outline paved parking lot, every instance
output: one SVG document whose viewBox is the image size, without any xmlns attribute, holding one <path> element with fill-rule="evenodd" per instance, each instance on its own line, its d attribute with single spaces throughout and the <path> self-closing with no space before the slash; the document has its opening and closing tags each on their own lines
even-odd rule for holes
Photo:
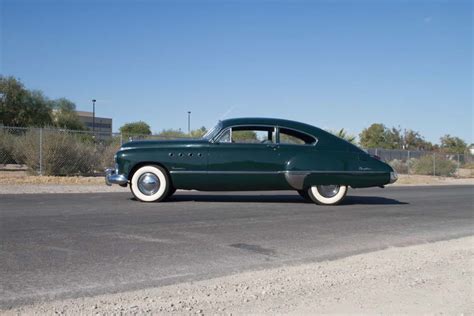
<svg viewBox="0 0 474 316">
<path fill-rule="evenodd" d="M 236 193 L 219 193 L 179 192 L 170 202 L 146 204 L 133 201 L 129 193 L 0 195 L 0 281 L 0 306 L 5 307 L 42 300 L 117 292 L 201 279 L 248 270 L 336 258 L 393 246 L 406 245 L 473 235 L 473 186 L 447 186 L 443 187 L 414 187 L 356 190 L 351 190 L 344 204 L 336 207 L 323 207 L 307 203 L 293 192 Z"/>
</svg>

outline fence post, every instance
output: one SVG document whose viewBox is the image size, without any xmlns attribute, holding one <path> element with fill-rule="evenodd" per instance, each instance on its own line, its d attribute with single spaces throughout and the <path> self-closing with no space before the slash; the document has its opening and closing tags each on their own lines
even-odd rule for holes
<svg viewBox="0 0 474 316">
<path fill-rule="evenodd" d="M 39 135 L 39 175 L 42 176 L 43 172 L 42 168 L 43 152 L 43 128 L 40 128 Z"/>
<path fill-rule="evenodd" d="M 375 156 L 378 156 L 378 148 L 375 148 Z"/>
<path fill-rule="evenodd" d="M 436 176 L 436 153 L 433 153 L 433 176 Z"/>
<path fill-rule="evenodd" d="M 410 152 L 408 149 L 407 154 L 407 174 L 410 174 Z"/>
<path fill-rule="evenodd" d="M 120 145 L 123 145 L 123 135 L 124 134 L 120 133 Z"/>
</svg>

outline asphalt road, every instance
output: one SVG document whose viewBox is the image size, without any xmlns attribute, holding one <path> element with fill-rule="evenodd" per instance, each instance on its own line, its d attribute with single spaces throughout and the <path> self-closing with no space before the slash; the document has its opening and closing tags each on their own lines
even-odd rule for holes
<svg viewBox="0 0 474 316">
<path fill-rule="evenodd" d="M 445 186 L 441 187 L 397 187 L 382 189 L 351 190 L 343 206 L 323 207 L 307 203 L 294 192 L 220 193 L 178 192 L 170 202 L 147 204 L 132 200 L 130 193 L 0 195 L 0 307 L 4 308 L 37 301 L 117 292 L 201 279 L 255 269 L 331 259 L 393 246 L 400 246 L 473 235 L 474 226 L 473 211 L 474 186 Z"/>
</svg>

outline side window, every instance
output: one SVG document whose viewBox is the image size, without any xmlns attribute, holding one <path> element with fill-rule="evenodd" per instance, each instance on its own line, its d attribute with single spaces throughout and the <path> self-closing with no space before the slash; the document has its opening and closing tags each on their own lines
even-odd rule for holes
<svg viewBox="0 0 474 316">
<path fill-rule="evenodd" d="M 275 142 L 275 127 L 251 126 L 240 126 L 232 128 L 232 143 L 241 143 L 264 144 L 270 144 Z"/>
<path fill-rule="evenodd" d="M 275 143 L 275 127 L 257 126 L 237 126 L 227 130 L 219 137 L 218 142 L 227 142 L 249 144 L 268 144 Z"/>
<path fill-rule="evenodd" d="M 298 132 L 299 131 L 284 128 L 280 128 L 279 131 L 280 143 L 282 144 L 286 144 L 307 145 L 314 144 L 317 140 L 313 137 L 304 133 Z"/>
</svg>

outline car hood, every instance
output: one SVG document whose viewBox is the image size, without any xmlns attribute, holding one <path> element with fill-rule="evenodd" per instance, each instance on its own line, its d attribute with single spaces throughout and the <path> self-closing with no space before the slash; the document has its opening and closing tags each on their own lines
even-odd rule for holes
<svg viewBox="0 0 474 316">
<path fill-rule="evenodd" d="M 127 149 L 138 148 L 154 148 L 158 147 L 179 146 L 194 145 L 201 144 L 205 144 L 209 142 L 204 139 L 170 139 L 168 140 L 145 140 L 133 141 L 125 143 L 121 146 L 121 150 Z"/>
</svg>

